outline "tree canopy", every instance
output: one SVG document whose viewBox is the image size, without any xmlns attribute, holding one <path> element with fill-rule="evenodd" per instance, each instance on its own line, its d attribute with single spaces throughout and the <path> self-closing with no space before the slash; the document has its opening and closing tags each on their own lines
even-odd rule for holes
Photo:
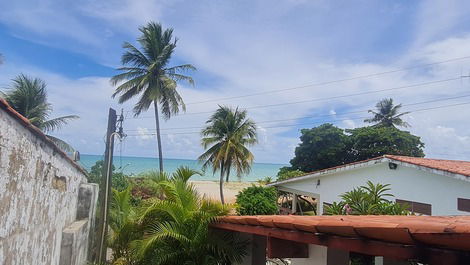
<svg viewBox="0 0 470 265">
<path fill-rule="evenodd" d="M 313 171 L 338 165 L 343 164 L 349 160 L 346 152 L 349 146 L 348 141 L 348 136 L 345 134 L 343 129 L 337 127 L 329 123 L 310 129 L 302 129 L 300 139 L 301 143 L 295 148 L 295 157 L 290 162 L 292 166 L 292 169 L 306 172 Z"/>
<path fill-rule="evenodd" d="M 353 129 L 344 130 L 331 124 L 325 124 L 311 129 L 305 129 L 301 130 L 302 134 L 300 138 L 301 142 L 295 151 L 295 156 L 290 162 L 292 166 L 290 170 L 300 170 L 306 172 L 318 170 L 336 166 L 348 163 L 372 158 L 387 154 L 420 157 L 424 157 L 424 144 L 418 136 L 413 135 L 409 132 L 400 130 L 394 127 L 380 126 L 371 126 Z"/>
<path fill-rule="evenodd" d="M 351 162 L 368 159 L 387 154 L 396 155 L 401 155 L 417 157 L 424 157 L 424 143 L 420 141 L 420 137 L 413 135 L 407 131 L 402 131 L 394 127 L 376 126 L 368 126 L 370 127 L 365 127 L 348 130 L 345 131 L 349 134 L 350 144 L 349 156 L 353 159 Z"/>
</svg>

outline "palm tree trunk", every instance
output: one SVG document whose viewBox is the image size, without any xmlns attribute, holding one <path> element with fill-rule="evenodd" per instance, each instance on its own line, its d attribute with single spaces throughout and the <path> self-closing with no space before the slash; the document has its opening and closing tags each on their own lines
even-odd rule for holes
<svg viewBox="0 0 470 265">
<path fill-rule="evenodd" d="M 224 204 L 224 196 L 223 191 L 224 175 L 224 168 L 222 164 L 220 171 L 220 180 L 219 187 L 220 193 L 221 203 Z"/>
<path fill-rule="evenodd" d="M 226 171 L 227 172 L 226 175 L 226 182 L 228 183 L 229 182 L 229 178 L 231 165 L 229 164 Z"/>
<path fill-rule="evenodd" d="M 156 126 L 157 138 L 158 146 L 159 160 L 159 164 L 160 172 L 163 172 L 163 164 L 162 147 L 161 142 L 160 127 L 159 120 L 158 105 L 157 101 L 154 101 L 155 116 Z"/>
</svg>

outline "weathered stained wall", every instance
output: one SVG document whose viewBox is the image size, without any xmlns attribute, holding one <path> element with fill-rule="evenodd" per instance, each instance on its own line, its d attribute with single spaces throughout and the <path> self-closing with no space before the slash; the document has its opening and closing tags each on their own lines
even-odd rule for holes
<svg viewBox="0 0 470 265">
<path fill-rule="evenodd" d="M 0 264 L 24 265 L 29 264 L 59 265 L 62 235 L 63 230 L 76 220 L 78 195 L 80 184 L 86 183 L 85 173 L 75 164 L 66 158 L 49 143 L 20 119 L 4 108 L 0 108 Z"/>
</svg>

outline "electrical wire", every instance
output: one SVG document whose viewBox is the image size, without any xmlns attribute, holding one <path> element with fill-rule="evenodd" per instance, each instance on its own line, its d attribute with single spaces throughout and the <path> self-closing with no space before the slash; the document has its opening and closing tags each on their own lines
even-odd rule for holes
<svg viewBox="0 0 470 265">
<path fill-rule="evenodd" d="M 261 128 L 275 128 L 290 127 L 294 127 L 306 125 L 310 125 L 326 123 L 332 123 L 340 121 L 351 120 L 356 120 L 368 118 L 369 117 L 360 117 L 358 118 L 351 118 L 339 120 L 322 121 L 311 123 L 313 122 L 295 124 L 281 125 L 272 126 L 264 127 Z M 453 104 L 434 107 L 419 109 L 409 111 L 411 112 L 418 112 L 432 110 L 446 108 L 450 107 L 466 105 L 470 104 L 470 102 L 462 102 L 464 103 L 459 103 Z M 200 132 L 177 132 L 173 133 L 169 133 L 161 134 L 162 135 L 167 135 L 188 134 L 200 134 Z M 141 134 L 130 134 L 126 136 L 134 137 L 150 135 L 156 135 L 156 133 L 145 133 Z"/>
<path fill-rule="evenodd" d="M 245 107 L 246 110 L 253 109 L 257 109 L 282 106 L 299 104 L 304 103 L 308 103 L 318 101 L 331 100 L 335 99 L 352 97 L 378 93 L 403 89 L 430 85 L 448 82 L 463 79 L 465 77 L 458 77 L 450 78 L 420 83 L 409 85 L 388 88 L 363 92 L 334 96 L 310 99 L 298 101 L 281 103 L 254 106 L 250 107 Z M 214 110 L 210 111 L 198 112 L 189 113 L 185 113 L 174 115 L 177 116 L 196 115 L 213 113 Z M 141 117 L 134 117 L 131 119 L 140 119 L 155 118 L 152 116 L 145 116 Z"/>
<path fill-rule="evenodd" d="M 348 78 L 339 79 L 321 82 L 307 84 L 305 85 L 291 87 L 254 93 L 236 96 L 228 97 L 223 97 L 219 98 L 193 102 L 186 103 L 186 105 L 197 104 L 201 104 L 205 103 L 222 101 L 226 100 L 242 98 L 261 95 L 276 93 L 298 89 L 316 86 L 321 86 L 329 84 L 344 82 L 361 79 L 364 79 L 384 75 L 400 72 L 406 71 L 419 68 L 423 68 L 443 64 L 458 61 L 470 59 L 470 56 L 464 56 L 462 57 L 458 57 L 436 62 L 426 64 L 422 64 L 408 67 L 401 68 L 393 70 L 373 73 L 369 74 L 356 76 Z"/>
<path fill-rule="evenodd" d="M 367 112 L 369 109 L 365 109 L 361 110 L 346 112 L 331 114 L 326 114 L 310 116 L 305 116 L 274 120 L 269 120 L 257 122 L 255 123 L 259 124 L 277 122 L 289 121 L 302 119 L 315 118 L 334 116 L 340 116 Z M 464 94 L 466 95 L 454 96 L 455 97 L 442 98 L 430 100 L 419 102 L 404 104 L 402 104 L 402 108 L 403 107 L 418 105 L 432 103 L 450 100 L 463 98 L 470 97 L 470 94 Z M 196 126 L 192 127 L 181 127 L 165 128 L 160 129 L 162 130 L 172 130 L 195 129 L 201 129 L 204 127 L 199 126 Z M 129 131 L 140 131 L 137 129 L 129 129 L 131 130 L 126 130 Z M 151 130 L 155 131 L 155 129 Z"/>
</svg>

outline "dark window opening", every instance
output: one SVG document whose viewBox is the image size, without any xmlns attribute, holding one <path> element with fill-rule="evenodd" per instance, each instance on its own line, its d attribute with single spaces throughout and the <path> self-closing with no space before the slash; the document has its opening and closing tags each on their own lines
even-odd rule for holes
<svg viewBox="0 0 470 265">
<path fill-rule="evenodd" d="M 470 212 L 470 199 L 458 198 L 457 205 L 458 203 L 458 210 L 461 211 Z"/>
<path fill-rule="evenodd" d="M 432 215 L 432 205 L 430 204 L 423 203 L 405 200 L 396 199 L 396 202 L 400 204 L 403 204 L 407 205 L 409 211 L 416 214 L 428 215 Z"/>
</svg>

